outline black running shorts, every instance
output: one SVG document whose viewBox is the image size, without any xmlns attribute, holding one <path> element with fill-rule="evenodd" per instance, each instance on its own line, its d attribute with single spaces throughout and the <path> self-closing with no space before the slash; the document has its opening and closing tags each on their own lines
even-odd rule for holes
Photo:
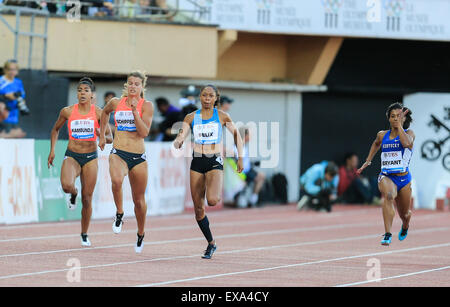
<svg viewBox="0 0 450 307">
<path fill-rule="evenodd" d="M 119 156 L 120 158 L 126 162 L 129 170 L 133 168 L 137 165 L 146 161 L 146 154 L 144 153 L 142 154 L 132 153 L 120 150 L 113 148 L 111 152 L 111 154 L 115 154 Z"/>
<path fill-rule="evenodd" d="M 194 152 L 192 161 L 190 169 L 196 172 L 204 174 L 212 170 L 223 170 L 223 159 L 220 153 L 209 155 L 202 154 L 196 153 Z"/>
<path fill-rule="evenodd" d="M 82 167 L 89 162 L 99 157 L 97 151 L 89 153 L 84 153 L 82 154 L 73 152 L 69 150 L 66 150 L 64 159 L 67 159 L 65 158 L 70 157 L 77 161 L 80 166 L 81 167 Z"/>
</svg>

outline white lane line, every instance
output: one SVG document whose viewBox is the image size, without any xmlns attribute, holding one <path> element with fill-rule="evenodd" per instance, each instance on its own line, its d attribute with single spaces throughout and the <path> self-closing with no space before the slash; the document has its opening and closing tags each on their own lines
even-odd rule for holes
<svg viewBox="0 0 450 307">
<path fill-rule="evenodd" d="M 273 224 L 285 222 L 290 222 L 294 221 L 303 222 L 299 218 L 300 216 L 286 219 L 266 219 L 250 221 L 228 222 L 217 222 L 213 224 L 214 228 L 218 227 L 239 226 L 247 225 L 268 224 Z M 33 237 L 18 238 L 4 239 L 0 239 L 0 243 L 6 243 L 26 241 L 41 240 L 61 239 L 74 238 L 78 238 L 80 234 L 68 234 L 64 235 L 41 236 Z M 198 226 L 193 224 L 179 226 L 149 227 L 145 229 L 148 232 L 162 231 L 181 230 L 191 229 L 193 230 L 198 229 Z M 106 235 L 110 235 L 113 233 L 110 231 L 106 232 L 97 232 L 89 233 L 90 237 L 97 236 Z M 420 216 L 415 218 L 414 221 L 423 220 L 429 220 L 431 215 L 427 215 L 425 216 Z M 122 232 L 123 234 L 134 233 L 137 231 L 133 230 L 123 230 Z"/>
<path fill-rule="evenodd" d="M 450 246 L 450 243 L 445 243 L 443 244 L 439 244 L 427 246 L 412 248 L 390 251 L 373 253 L 343 257 L 323 260 L 317 261 L 307 262 L 263 268 L 251 270 L 242 271 L 219 274 L 202 276 L 183 279 L 166 281 L 162 282 L 139 285 L 135 287 L 142 287 L 161 286 L 178 283 L 187 282 L 206 279 L 229 276 L 246 274 L 267 271 L 297 267 L 325 263 L 340 261 L 345 260 L 361 258 L 377 256 L 383 255 L 415 251 L 428 249 L 435 248 L 446 247 Z"/>
<path fill-rule="evenodd" d="M 321 244 L 342 242 L 375 238 L 381 236 L 378 234 L 371 234 L 371 235 L 325 240 L 295 243 L 293 244 L 277 245 L 258 247 L 253 248 L 236 250 L 224 251 L 219 251 L 215 254 L 232 254 L 246 252 L 259 251 L 273 249 L 304 246 Z M 138 261 L 120 262 L 107 264 L 95 265 L 80 267 L 80 269 L 85 269 L 107 267 L 111 267 L 116 266 L 161 261 L 184 259 L 196 257 L 200 257 L 200 254 L 194 254 L 196 255 L 178 256 L 152 259 L 136 260 Z M 69 271 L 72 268 L 65 268 L 63 269 L 51 270 L 36 272 L 17 274 L 12 275 L 0 276 L 0 280 L 21 277 L 25 277 L 45 274 Z M 437 228 L 436 231 L 442 230 L 442 228 Z M 415 230 L 416 233 L 420 232 L 420 230 Z M 450 243 L 446 244 L 450 246 Z M 435 245 L 431 246 L 435 248 Z M 445 228 L 448 230 L 449 228 Z M 410 249 L 406 250 L 409 251 Z"/>
<path fill-rule="evenodd" d="M 344 284 L 334 286 L 336 287 L 347 287 L 365 284 L 375 282 L 380 282 L 386 280 L 394 279 L 412 276 L 422 274 L 439 271 L 450 269 L 450 266 L 447 266 L 443 267 L 432 269 L 415 272 L 409 273 L 393 276 L 377 279 L 379 280 L 368 280 L 359 282 Z M 450 277 L 449 279 L 448 283 L 449 281 L 450 283 Z"/>
<path fill-rule="evenodd" d="M 12 230 L 26 228 L 53 227 L 64 227 L 74 225 L 80 225 L 80 220 L 74 221 L 52 222 L 14 225 L 0 225 L 0 230 Z M 289 206 L 281 208 L 273 206 L 275 207 L 270 207 L 247 209 L 240 209 L 238 213 L 246 213 L 250 212 L 254 214 L 265 213 L 284 213 L 287 211 L 297 212 L 299 217 L 309 218 L 313 215 L 299 213 L 294 206 Z M 315 214 L 314 217 L 319 219 L 323 218 L 327 219 L 337 217 L 364 214 L 374 211 L 379 208 L 359 209 L 359 208 L 351 211 L 333 212 L 326 214 Z M 148 221 L 157 220 L 159 221 L 164 220 L 193 219 L 194 217 L 194 213 L 182 213 L 184 214 L 179 214 L 160 216 L 147 216 Z M 231 215 L 236 215 L 236 209 L 230 209 L 230 210 L 210 212 L 206 214 L 211 217 L 225 217 Z M 91 225 L 112 224 L 114 216 L 111 216 L 111 219 L 101 219 L 92 221 Z M 124 218 L 124 222 L 134 220 L 134 216 L 129 216 Z"/>
<path fill-rule="evenodd" d="M 345 229 L 349 228 L 362 227 L 373 226 L 377 224 L 358 223 L 360 224 L 329 225 L 331 226 L 320 226 L 277 230 L 273 230 L 258 232 L 254 232 L 237 234 L 219 235 L 214 237 L 219 239 L 223 238 L 236 238 L 252 236 L 267 235 L 273 235 L 291 233 L 310 231 L 317 231 L 337 229 Z M 45 251 L 10 254 L 6 254 L 0 255 L 0 258 L 23 256 L 38 255 L 48 254 L 69 252 L 80 251 L 86 251 L 104 249 L 117 248 L 129 246 L 133 246 L 135 244 L 122 244 L 118 245 L 112 245 L 95 247 L 57 250 Z M 178 239 L 172 240 L 168 240 L 149 242 L 145 242 L 146 245 L 155 245 L 173 243 L 178 243 L 194 241 L 200 241 L 205 239 L 202 237 L 196 237 L 192 238 Z"/>
<path fill-rule="evenodd" d="M 250 221 L 234 222 L 218 222 L 213 224 L 214 228 L 233 226 L 244 226 L 248 225 L 269 224 L 274 224 L 286 222 L 291 222 L 296 221 L 301 222 L 298 218 L 294 217 L 296 218 L 272 219 L 268 218 L 268 219 Z M 0 243 L 5 243 L 36 240 L 61 239 L 79 237 L 79 234 L 67 234 L 65 235 L 56 235 L 48 236 L 30 237 L 20 238 L 4 239 L 0 239 Z M 194 230 L 198 229 L 198 225 L 191 223 L 188 225 L 176 226 L 154 227 L 154 228 L 150 226 L 145 229 L 148 232 L 162 231 L 181 230 L 185 230 L 190 229 Z M 88 233 L 91 238 L 98 235 L 111 235 L 113 234 L 112 230 L 107 232 L 98 232 Z M 135 234 L 137 230 L 127 230 L 120 233 L 131 233 Z"/>
<path fill-rule="evenodd" d="M 258 220 L 250 221 L 224 222 L 217 222 L 213 224 L 214 228 L 218 227 L 237 226 L 249 225 L 264 224 L 273 224 L 283 222 L 290 222 L 295 221 L 302 222 L 301 217 L 305 217 L 304 215 L 286 219 L 270 219 L 270 218 Z M 72 238 L 76 238 L 80 236 L 79 234 L 67 234 L 65 235 L 39 236 L 33 237 L 18 238 L 4 239 L 0 239 L 0 243 L 5 243 L 27 241 L 38 240 L 61 239 Z M 144 229 L 148 232 L 161 231 L 182 230 L 191 229 L 196 229 L 199 227 L 193 223 L 192 224 L 180 226 L 150 227 Z M 421 220 L 428 220 L 436 215 L 429 214 L 424 216 L 415 217 L 414 221 Z M 111 235 L 112 231 L 106 232 L 93 232 L 88 234 L 92 237 L 92 236 Z M 134 234 L 137 230 L 125 230 L 121 233 L 132 233 Z M 90 225 L 96 225 L 104 223 L 96 221 Z M 65 226 L 69 225 L 66 222 Z M 58 224 L 61 226 L 62 224 Z M 0 226 L 0 230 L 2 229 Z"/>
</svg>

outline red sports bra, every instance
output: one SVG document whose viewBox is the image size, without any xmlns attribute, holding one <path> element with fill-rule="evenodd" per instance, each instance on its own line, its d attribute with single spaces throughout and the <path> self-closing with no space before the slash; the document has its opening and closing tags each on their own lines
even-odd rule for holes
<svg viewBox="0 0 450 307">
<path fill-rule="evenodd" d="M 75 104 L 72 110 L 72 112 L 68 120 L 68 128 L 69 136 L 70 140 L 89 141 L 97 141 L 97 136 L 94 128 L 99 128 L 99 124 L 97 119 L 95 106 L 96 105 L 92 104 L 89 113 L 85 115 L 81 115 L 79 112 L 79 104 Z"/>
<path fill-rule="evenodd" d="M 134 117 L 131 109 L 126 105 L 127 97 L 123 97 L 120 101 L 117 107 L 114 115 L 115 125 L 118 131 L 127 131 L 132 132 L 137 131 L 135 124 Z M 142 106 L 146 99 L 141 98 L 138 102 L 136 109 L 142 118 Z"/>
</svg>

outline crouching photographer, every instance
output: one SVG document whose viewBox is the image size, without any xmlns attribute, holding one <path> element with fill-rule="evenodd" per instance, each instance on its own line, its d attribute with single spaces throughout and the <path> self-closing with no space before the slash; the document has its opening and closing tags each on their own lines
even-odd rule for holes
<svg viewBox="0 0 450 307">
<path fill-rule="evenodd" d="M 339 180 L 338 173 L 338 167 L 334 162 L 328 161 L 324 161 L 314 165 L 307 170 L 300 178 L 301 196 L 302 196 L 297 207 L 300 210 L 307 208 L 313 209 L 317 211 L 324 211 L 331 212 L 333 203 L 337 198 L 337 188 Z"/>
</svg>

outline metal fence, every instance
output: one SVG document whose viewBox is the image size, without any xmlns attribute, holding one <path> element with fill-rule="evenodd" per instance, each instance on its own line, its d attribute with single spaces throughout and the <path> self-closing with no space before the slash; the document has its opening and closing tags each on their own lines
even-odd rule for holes
<svg viewBox="0 0 450 307">
<path fill-rule="evenodd" d="M 14 6 L 28 7 L 48 12 L 52 15 L 64 16 L 69 13 L 81 16 L 88 16 L 100 19 L 104 18 L 113 19 L 117 18 L 121 19 L 130 18 L 151 21 L 174 21 L 194 23 L 198 23 L 210 14 L 210 8 L 198 4 L 197 0 L 172 0 L 170 5 L 159 6 L 155 4 L 150 6 L 150 0 L 112 0 L 112 2 L 105 1 L 105 2 L 93 0 L 90 2 L 75 0 L 50 0 L 46 1 L 26 0 L 4 0 L 3 4 L 9 7 Z M 191 4 L 189 10 L 184 6 L 180 5 L 180 1 L 184 1 Z M 106 7 L 103 3 L 107 3 Z"/>
<path fill-rule="evenodd" d="M 7 6 L 0 5 L 0 25 L 3 24 L 14 36 L 14 45 L 13 58 L 18 60 L 19 54 L 19 50 L 26 50 L 25 53 L 26 60 L 25 64 L 27 67 L 22 66 L 22 68 L 26 68 L 30 69 L 33 68 L 33 61 L 34 47 L 36 40 L 42 40 L 42 53 L 38 57 L 38 61 L 41 63 L 36 66 L 41 68 L 42 70 L 46 70 L 47 38 L 48 21 L 49 13 L 46 11 L 25 7 Z M 15 24 L 13 25 L 6 20 L 3 15 L 5 13 L 14 14 L 15 18 Z M 37 19 L 41 19 L 44 25 L 41 33 L 37 33 L 35 27 Z M 23 16 L 27 16 L 27 20 L 29 17 L 29 30 L 22 30 Z M 22 48 L 20 37 L 24 37 L 28 42 L 28 48 Z"/>
</svg>

